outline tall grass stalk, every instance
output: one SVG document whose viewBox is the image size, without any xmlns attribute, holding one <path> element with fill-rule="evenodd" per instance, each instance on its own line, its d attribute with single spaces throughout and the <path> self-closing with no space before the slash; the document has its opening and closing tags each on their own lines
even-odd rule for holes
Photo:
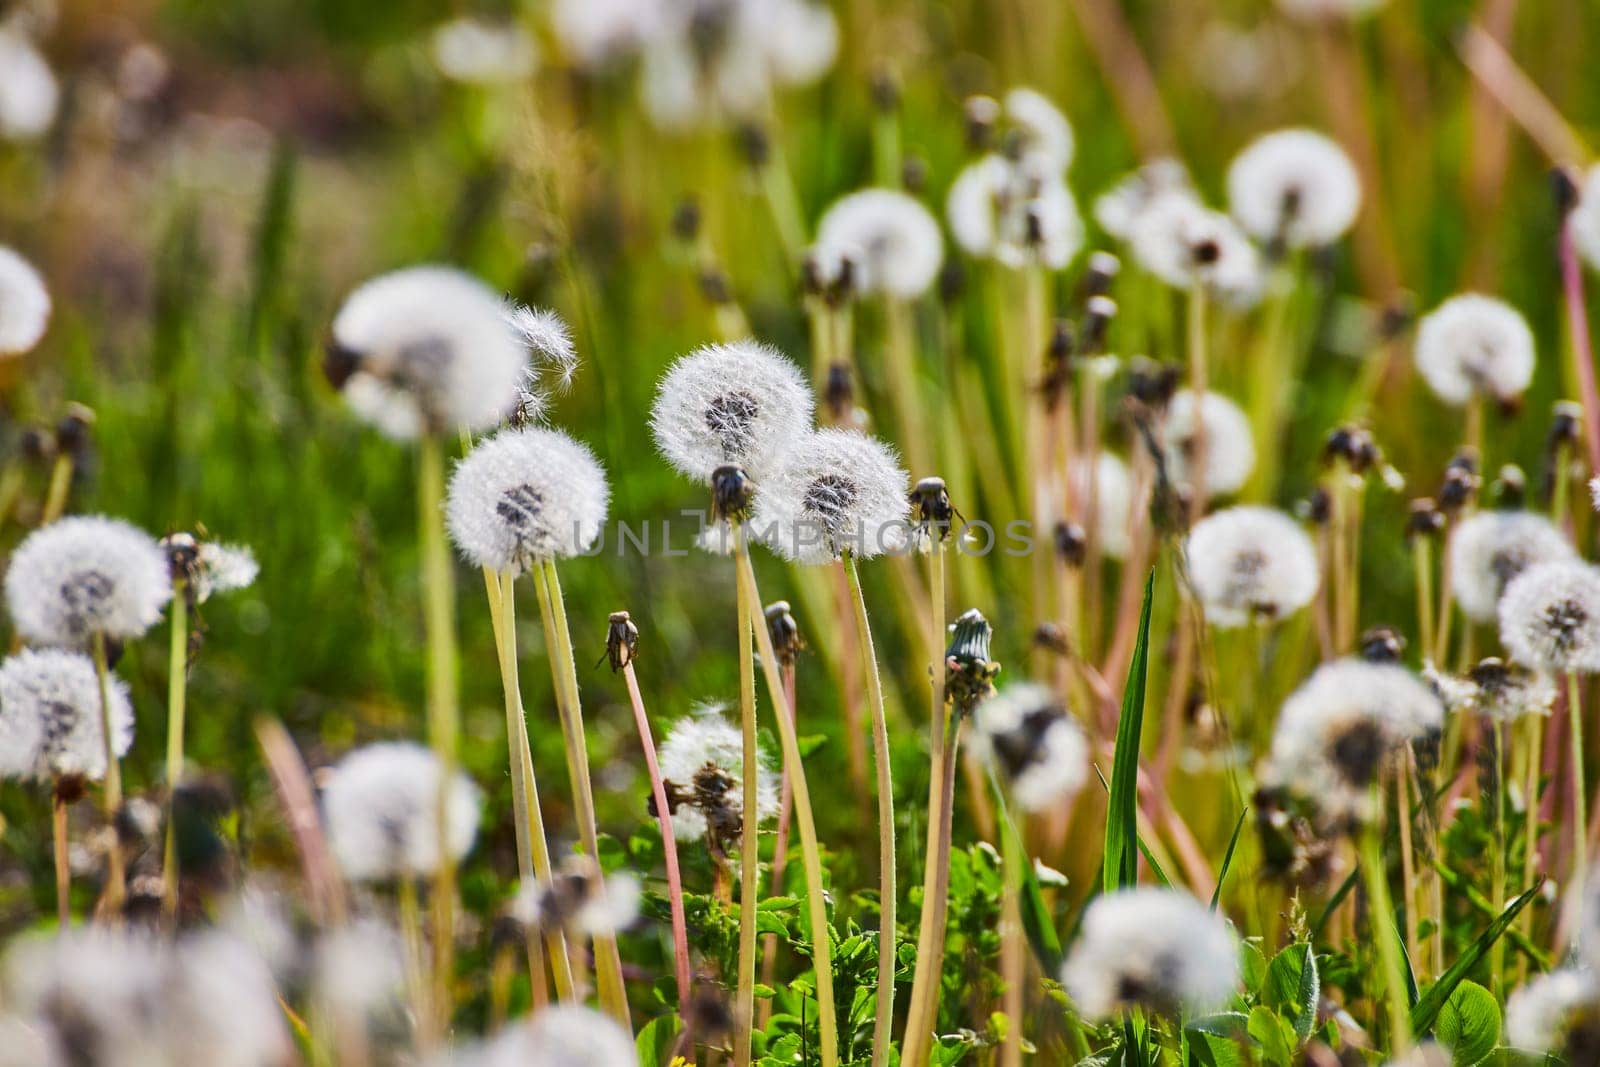
<svg viewBox="0 0 1600 1067">
<path fill-rule="evenodd" d="M 755 627 L 760 662 L 774 707 L 784 762 L 793 783 L 796 824 L 800 833 L 818 1003 L 817 1014 L 821 1048 L 820 1055 L 822 1067 L 838 1067 L 838 1036 L 833 990 L 832 940 L 828 921 L 820 851 L 810 797 L 792 715 L 789 708 L 770 635 L 764 625 Z M 740 540 L 734 542 L 740 583 L 750 604 L 762 604 L 747 546 Z"/>
<path fill-rule="evenodd" d="M 1597 384 L 1593 350 L 1588 320 L 1582 272 L 1569 218 L 1561 227 L 1559 250 L 1564 302 L 1566 307 L 1575 375 L 1578 381 L 1584 417 L 1584 437 L 1591 472 L 1600 473 L 1600 388 Z"/>
<path fill-rule="evenodd" d="M 1372 793 L 1373 820 L 1360 829 L 1360 849 L 1359 864 L 1367 890 L 1370 927 L 1380 957 L 1389 1021 L 1389 1049 L 1392 1054 L 1402 1055 L 1410 1049 L 1412 1041 L 1406 990 L 1400 951 L 1400 935 L 1395 926 L 1394 911 L 1383 858 L 1381 824 L 1382 796 L 1381 787 L 1375 784 Z"/>
<path fill-rule="evenodd" d="M 585 852 L 595 863 L 599 863 L 598 834 L 574 655 L 558 573 L 552 560 L 543 560 L 537 566 L 537 588 L 571 784 L 580 842 Z M 608 933 L 593 937 L 596 981 L 600 1002 L 605 1011 L 626 1027 L 631 1025 L 616 938 Z"/>
<path fill-rule="evenodd" d="M 896 855 L 892 771 L 882 685 L 870 624 L 855 556 L 847 550 L 842 555 L 841 565 L 847 576 L 853 603 L 860 651 L 867 682 L 876 772 L 880 877 L 879 909 L 880 915 L 877 972 L 877 1002 L 874 1025 L 873 1064 L 877 1067 L 887 1063 L 891 1046 L 896 962 L 896 932 L 897 888 L 895 866 Z"/>
<path fill-rule="evenodd" d="M 168 708 L 166 770 L 167 787 L 166 824 L 163 857 L 162 899 L 163 911 L 169 922 L 175 920 L 178 906 L 180 873 L 177 861 L 177 839 L 175 821 L 175 801 L 183 769 L 189 634 L 188 615 L 188 583 L 181 576 L 174 579 L 171 607 L 168 685 Z"/>
<path fill-rule="evenodd" d="M 734 1012 L 734 1060 L 737 1067 L 748 1067 L 751 1057 L 752 1028 L 754 1021 L 754 990 L 756 943 L 756 910 L 759 896 L 757 830 L 759 756 L 757 745 L 753 636 L 757 624 L 765 631 L 765 620 L 755 621 L 762 605 L 736 577 L 739 687 L 742 757 L 742 810 L 744 823 L 740 839 L 740 899 L 738 952 Z M 736 553 L 746 553 L 743 525 L 735 518 L 729 521 Z M 781 699 L 774 693 L 774 703 Z M 780 708 L 778 715 L 788 714 Z"/>
</svg>

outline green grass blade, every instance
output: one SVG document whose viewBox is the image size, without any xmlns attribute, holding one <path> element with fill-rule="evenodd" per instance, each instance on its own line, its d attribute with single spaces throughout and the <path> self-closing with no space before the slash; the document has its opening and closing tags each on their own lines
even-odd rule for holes
<svg viewBox="0 0 1600 1067">
<path fill-rule="evenodd" d="M 1137 880 L 1139 848 L 1137 838 L 1137 778 L 1145 700 L 1154 576 L 1153 568 L 1146 581 L 1137 637 L 1125 686 L 1115 745 L 1105 835 L 1104 888 L 1108 891 L 1134 886 Z"/>
<path fill-rule="evenodd" d="M 1456 988 L 1488 952 L 1493 943 L 1509 928 L 1518 915 L 1539 892 L 1543 883 L 1543 879 L 1512 901 L 1490 925 L 1484 929 L 1468 948 L 1420 998 L 1411 1010 L 1412 1029 L 1419 1035 L 1427 1033 L 1432 1027 L 1444 1005 Z"/>
<path fill-rule="evenodd" d="M 1215 912 L 1218 908 L 1223 887 L 1231 866 L 1248 810 L 1247 808 L 1241 811 L 1228 843 L 1218 874 L 1216 885 L 1209 906 L 1211 911 Z"/>
</svg>

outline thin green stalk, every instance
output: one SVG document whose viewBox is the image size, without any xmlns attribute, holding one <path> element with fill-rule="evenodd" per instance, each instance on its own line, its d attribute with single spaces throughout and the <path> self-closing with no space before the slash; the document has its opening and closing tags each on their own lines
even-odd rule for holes
<svg viewBox="0 0 1600 1067">
<path fill-rule="evenodd" d="M 414 880 L 409 873 L 403 872 L 397 884 L 398 906 L 404 956 L 404 969 L 407 989 L 412 1002 L 419 1052 L 428 1053 L 438 1046 L 436 1007 L 430 1004 L 430 984 L 427 977 L 420 909 Z"/>
<path fill-rule="evenodd" d="M 120 768 L 110 714 L 110 686 L 105 634 L 97 631 L 92 639 L 92 652 L 100 694 L 100 717 L 106 765 L 103 783 L 103 809 L 108 822 L 114 829 L 122 803 L 122 788 Z M 120 840 L 114 832 L 108 855 L 108 876 L 103 898 L 105 912 L 116 920 L 120 915 L 125 892 L 124 865 Z"/>
<path fill-rule="evenodd" d="M 170 625 L 169 688 L 166 765 L 167 789 L 166 829 L 163 858 L 163 912 L 171 922 L 176 917 L 179 895 L 179 872 L 177 862 L 175 815 L 175 800 L 183 767 L 186 700 L 188 632 L 188 583 L 180 577 L 174 581 Z"/>
<path fill-rule="evenodd" d="M 853 553 L 844 551 L 841 562 L 850 587 L 868 692 L 876 769 L 879 832 L 880 892 L 879 906 L 880 914 L 877 977 L 877 1002 L 874 1026 L 873 1064 L 878 1067 L 887 1063 L 891 1046 L 896 962 L 896 925 L 897 891 L 895 865 L 896 855 L 892 771 L 881 678 L 857 564 Z"/>
<path fill-rule="evenodd" d="M 1432 577 L 1432 543 L 1427 534 L 1417 534 L 1412 539 L 1412 545 L 1419 631 L 1419 644 L 1425 655 L 1434 647 L 1434 629 Z"/>
<path fill-rule="evenodd" d="M 40 526 L 48 525 L 58 519 L 64 514 L 70 493 L 74 472 L 74 461 L 71 453 L 62 453 L 57 456 L 53 464 L 45 501 L 41 514 Z"/>
<path fill-rule="evenodd" d="M 740 898 L 738 970 L 734 1010 L 734 1058 L 736 1067 L 748 1067 L 751 1057 L 751 1041 L 754 1018 L 754 1000 L 758 860 L 754 820 L 747 819 L 740 843 Z M 753 603 L 745 584 L 739 581 L 736 592 L 738 637 L 740 717 L 741 721 L 743 812 L 752 813 L 758 810 L 758 764 L 753 635 L 759 602 Z M 737 551 L 742 550 L 744 535 L 742 524 L 735 520 L 730 523 Z"/>
<path fill-rule="evenodd" d="M 1399 949 L 1399 933 L 1395 926 L 1394 912 L 1381 851 L 1382 837 L 1377 817 L 1382 809 L 1382 792 L 1376 783 L 1372 792 L 1374 819 L 1360 833 L 1360 867 L 1367 887 L 1369 919 L 1381 959 L 1390 1026 L 1390 1053 L 1401 1056 L 1409 1050 L 1412 1042 L 1407 995 Z"/>
<path fill-rule="evenodd" d="M 1527 760 L 1524 787 L 1524 863 L 1522 886 L 1531 885 L 1538 861 L 1540 835 L 1539 830 L 1540 782 L 1544 716 L 1536 713 L 1527 715 Z M 1532 931 L 1532 918 L 1526 908 L 1518 920 L 1518 927 L 1524 934 Z"/>
<path fill-rule="evenodd" d="M 541 610 L 546 623 L 550 662 L 574 795 L 574 804 L 581 842 L 586 853 L 598 863 L 598 835 L 572 643 L 558 573 L 552 560 L 545 560 L 539 565 Z M 614 936 L 607 934 L 594 936 L 596 979 L 601 1004 L 617 1021 L 632 1029 L 619 954 Z"/>
<path fill-rule="evenodd" d="M 1207 338 L 1207 295 L 1203 283 L 1198 282 L 1190 289 L 1187 322 L 1187 346 L 1189 366 L 1189 385 L 1193 399 L 1193 423 L 1192 454 L 1187 464 L 1192 495 L 1190 503 L 1190 525 L 1205 513 L 1206 502 L 1206 474 L 1210 445 L 1203 415 L 1205 398 L 1209 385 Z"/>
<path fill-rule="evenodd" d="M 513 816 L 518 848 L 519 876 L 525 881 L 535 879 L 547 885 L 554 883 L 554 873 L 527 733 L 525 712 L 520 692 L 520 674 L 516 649 L 516 621 L 513 573 L 506 572 L 498 574 L 487 568 L 483 569 L 490 606 L 505 705 L 510 773 L 513 787 Z M 570 958 L 564 932 L 558 926 L 544 935 L 550 952 L 553 978 L 558 998 L 566 1003 L 577 1000 Z M 542 953 L 529 959 L 530 980 L 537 987 L 544 983 Z M 534 951 L 538 951 L 537 937 L 531 937 Z"/>
<path fill-rule="evenodd" d="M 1490 899 L 1494 915 L 1498 916 L 1505 908 L 1506 853 L 1507 841 L 1505 821 L 1506 786 L 1505 780 L 1507 767 L 1504 748 L 1505 733 L 1503 723 L 1496 717 L 1490 724 L 1492 737 L 1495 779 L 1493 795 L 1494 810 L 1492 820 L 1493 842 L 1492 846 Z M 1503 996 L 1503 939 L 1497 938 L 1490 947 L 1490 990 L 1497 997 Z"/>
<path fill-rule="evenodd" d="M 936 660 L 930 664 L 931 702 L 929 723 L 930 757 L 929 810 L 924 865 L 922 903 L 911 995 L 902 1045 L 902 1063 L 917 1065 L 933 1026 L 926 1018 L 937 1013 L 939 975 L 942 971 L 943 943 L 933 938 L 942 905 L 935 892 L 941 866 L 947 866 L 948 858 L 939 849 L 942 812 L 945 754 L 946 704 L 943 663 Z M 936 530 L 927 561 L 931 594 L 930 631 L 932 648 L 941 649 L 945 639 L 945 572 L 943 539 Z"/>
<path fill-rule="evenodd" d="M 1570 669 L 1567 673 L 1567 688 L 1570 734 L 1573 798 L 1573 858 L 1570 876 L 1570 902 L 1580 902 L 1584 899 L 1586 878 L 1588 874 L 1588 840 L 1586 782 L 1580 688 L 1578 672 Z"/>
<path fill-rule="evenodd" d="M 934 439 L 929 435 L 920 382 L 917 374 L 915 333 L 911 305 L 902 299 L 888 298 L 884 308 L 887 334 L 885 350 L 885 370 L 893 401 L 896 407 L 901 435 L 911 465 L 918 474 L 934 469 L 933 457 L 929 453 L 929 443 Z"/>
<path fill-rule="evenodd" d="M 778 668 L 778 662 L 770 635 L 765 625 L 754 626 L 761 667 L 774 707 L 784 761 L 793 782 L 796 824 L 800 832 L 808 911 L 812 933 L 822 1067 L 838 1067 L 838 1040 L 833 988 L 832 948 L 819 846 L 809 792 L 795 728 Z M 735 548 L 740 581 L 751 604 L 762 604 L 747 547 L 736 541 Z"/>
<path fill-rule="evenodd" d="M 458 759 L 459 713 L 457 685 L 458 668 L 454 613 L 454 572 L 443 526 L 444 480 L 442 446 L 436 434 L 425 434 L 420 442 L 418 499 L 427 653 L 427 714 L 430 745 L 440 763 L 437 811 L 439 841 L 448 841 L 450 785 L 455 775 Z M 455 860 L 450 850 L 442 848 L 431 899 L 435 992 L 433 1008 L 441 1013 L 439 1027 L 448 1026 L 454 965 Z"/>
<path fill-rule="evenodd" d="M 68 810 L 58 778 L 52 786 L 52 833 L 58 928 L 63 931 L 70 925 L 71 918 L 70 897 L 71 876 L 68 852 Z"/>
<path fill-rule="evenodd" d="M 1020 898 L 1023 879 L 1020 836 L 1012 827 L 1002 833 L 1002 907 L 1000 925 L 1000 975 L 1002 986 L 1002 1003 L 1007 1025 L 999 1060 L 1001 1067 L 1020 1067 L 1022 1060 L 1021 1031 L 1025 1007 L 1024 990 L 1026 958 L 1021 915 Z M 1005 806 L 998 785 L 990 774 L 1001 811 L 1001 818 L 1009 823 L 1011 817 Z"/>
</svg>

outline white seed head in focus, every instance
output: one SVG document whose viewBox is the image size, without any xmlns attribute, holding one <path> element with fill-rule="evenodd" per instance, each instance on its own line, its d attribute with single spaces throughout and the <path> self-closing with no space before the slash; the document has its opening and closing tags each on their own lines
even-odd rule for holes
<svg viewBox="0 0 1600 1067">
<path fill-rule="evenodd" d="M 449 482 L 445 515 L 451 537 L 464 557 L 475 566 L 520 574 L 542 560 L 574 556 L 588 551 L 600 536 L 608 511 L 609 491 L 604 470 L 587 447 L 556 430 L 526 427 L 505 430 L 481 442 L 458 464 Z"/>
<path fill-rule="evenodd" d="M 1479 511 L 1460 519 L 1451 532 L 1448 551 L 1450 591 L 1463 612 L 1475 622 L 1494 622 L 1499 601 L 1508 584 L 1529 567 L 1540 563 L 1575 559 L 1577 554 L 1563 532 L 1544 515 L 1525 511 Z"/>
<path fill-rule="evenodd" d="M 814 397 L 805 377 L 791 361 L 773 347 L 751 341 L 706 345 L 677 360 L 663 377 L 651 413 L 651 426 L 659 452 L 680 472 L 704 484 L 719 466 L 737 465 L 759 483 L 784 455 L 811 432 Z"/>
<path fill-rule="evenodd" d="M 840 247 L 857 250 L 855 287 L 862 293 L 882 293 L 906 301 L 922 295 L 936 279 L 943 260 L 943 242 L 938 224 L 931 213 L 915 198 L 895 190 L 872 188 L 852 193 L 834 202 L 818 223 L 816 242 L 821 248 Z"/>
<path fill-rule="evenodd" d="M 1051 689 L 1030 682 L 1006 686 L 978 705 L 973 715 L 972 732 L 974 755 L 994 769 L 1021 810 L 1038 813 L 1068 803 L 1089 777 L 1088 748 L 1083 732 Z"/>
<path fill-rule="evenodd" d="M 353 751 L 332 769 L 322 790 L 321 802 L 329 846 L 346 877 L 358 883 L 433 874 L 442 861 L 438 818 L 440 763 L 431 750 L 411 742 L 375 743 Z M 457 774 L 450 785 L 447 805 L 448 853 L 458 860 L 470 850 L 475 840 L 481 799 L 480 790 L 463 774 Z"/>
<path fill-rule="evenodd" d="M 893 450 L 878 440 L 854 430 L 827 428 L 815 432 L 791 450 L 784 463 L 764 482 L 757 493 L 750 527 L 772 550 L 784 558 L 810 565 L 830 563 L 848 551 L 860 559 L 902 550 L 910 540 L 908 478 Z"/>
<path fill-rule="evenodd" d="M 68 517 L 34 531 L 15 549 L 5 579 L 7 604 L 18 633 L 34 644 L 87 648 L 96 632 L 120 641 L 138 637 L 158 621 L 172 593 L 168 557 L 155 540 L 141 530 L 121 520 L 97 516 Z"/>
<path fill-rule="evenodd" d="M 0 663 L 0 778 L 32 778 L 41 780 L 78 776 L 99 781 L 106 773 L 105 735 L 102 726 L 100 686 L 95 666 L 86 655 L 57 649 L 21 650 Z M 134 721 L 126 685 L 115 675 L 108 677 L 109 717 L 112 725 L 113 749 L 119 757 L 126 753 L 132 742 Z"/>
<path fill-rule="evenodd" d="M 743 742 L 741 730 L 724 716 L 720 706 L 708 705 L 677 721 L 661 744 L 658 755 L 663 781 L 672 783 L 679 797 L 685 798 L 672 814 L 673 831 L 678 842 L 702 840 L 707 834 L 707 808 L 729 812 L 743 822 Z M 758 750 L 757 801 L 756 825 L 775 819 L 778 811 L 778 780 L 767 754 Z"/>
<path fill-rule="evenodd" d="M 1126 1008 L 1143 1007 L 1173 1018 L 1205 1014 L 1221 1008 L 1236 991 L 1240 980 L 1237 941 L 1226 920 L 1183 891 L 1145 887 L 1115 891 L 1095 898 L 1083 915 L 1081 932 L 1064 965 L 1060 979 L 1082 1015 L 1095 1021 L 1107 1018 Z"/>
<path fill-rule="evenodd" d="M 1521 313 L 1499 299 L 1469 292 L 1447 300 L 1420 320 L 1414 345 L 1414 357 L 1418 371 L 1435 394 L 1448 405 L 1463 406 L 1476 394 L 1503 402 L 1514 400 L 1528 388 L 1535 366 L 1535 345 L 1532 333 Z"/>
<path fill-rule="evenodd" d="M 1263 135 L 1240 152 L 1230 164 L 1227 181 L 1231 212 L 1248 234 L 1265 243 L 1280 242 L 1290 248 L 1327 246 L 1339 240 L 1353 225 L 1361 204 L 1360 178 L 1346 151 L 1328 137 L 1309 129 L 1286 129 Z"/>
<path fill-rule="evenodd" d="M 1590 673 L 1600 670 L 1600 570 L 1577 559 L 1542 563 L 1529 567 L 1508 584 L 1497 606 L 1501 641 L 1514 660 L 1526 666 L 1547 671 Z"/>
<path fill-rule="evenodd" d="M 52 309 L 52 302 L 43 278 L 32 264 L 11 248 L 0 246 L 0 358 L 24 354 L 35 347 L 47 328 Z"/>
<path fill-rule="evenodd" d="M 1240 506 L 1219 511 L 1196 522 L 1187 539 L 1186 552 L 1192 586 L 1211 624 L 1224 628 L 1242 626 L 1254 619 L 1279 621 L 1309 604 L 1321 582 L 1315 547 L 1300 525 L 1282 511 L 1258 506 Z"/>
</svg>

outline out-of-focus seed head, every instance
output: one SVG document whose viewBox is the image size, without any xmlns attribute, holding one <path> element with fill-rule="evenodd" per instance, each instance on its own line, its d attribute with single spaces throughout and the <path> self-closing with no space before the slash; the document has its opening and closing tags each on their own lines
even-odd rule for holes
<svg viewBox="0 0 1600 1067">
<path fill-rule="evenodd" d="M 1494 621 L 1500 600 L 1510 583 L 1531 567 L 1548 562 L 1574 560 L 1577 554 L 1563 532 L 1545 516 L 1533 512 L 1515 511 L 1478 511 L 1456 523 L 1450 538 L 1448 576 L 1452 595 L 1466 617 L 1480 623 Z"/>
<path fill-rule="evenodd" d="M 1213 626 L 1238 627 L 1255 620 L 1273 621 L 1284 619 L 1310 602 L 1320 583 L 1320 570 L 1313 544 L 1300 526 L 1284 513 L 1265 507 L 1243 506 L 1221 510 L 1197 522 L 1187 539 L 1186 556 L 1194 592 Z"/>
<path fill-rule="evenodd" d="M 1369 629 L 1360 636 L 1357 644 L 1359 657 L 1367 662 L 1374 663 L 1398 663 L 1402 658 L 1406 645 L 1405 638 L 1391 626 L 1381 625 Z"/>
<path fill-rule="evenodd" d="M 660 771 L 665 781 L 674 833 L 679 843 L 706 840 L 721 854 L 741 840 L 746 822 L 741 784 L 743 771 L 743 737 L 740 728 L 727 720 L 720 705 L 707 705 L 678 720 L 670 729 L 659 750 Z M 754 822 L 758 826 L 776 817 L 778 810 L 778 778 L 766 753 L 758 748 L 757 805 Z M 647 806 L 654 808 L 653 797 Z"/>
<path fill-rule="evenodd" d="M 1242 488 L 1254 469 L 1256 461 L 1254 441 L 1249 419 L 1237 403 L 1221 393 L 1209 390 L 1197 398 L 1193 390 L 1185 388 L 1176 392 L 1168 403 L 1165 427 L 1165 455 L 1168 473 L 1175 483 L 1192 488 L 1196 481 L 1193 468 L 1202 432 L 1204 436 L 1204 469 L 1199 479 L 1208 498 L 1229 495 Z"/>
<path fill-rule="evenodd" d="M 1535 337 L 1521 313 L 1502 300 L 1474 293 L 1453 296 L 1421 319 L 1413 351 L 1417 369 L 1434 393 L 1448 405 L 1463 406 L 1476 395 L 1501 403 L 1517 400 L 1528 387 L 1535 367 Z"/>
<path fill-rule="evenodd" d="M 42 276 L 27 260 L 10 248 L 0 245 L 0 358 L 17 356 L 32 350 L 42 338 L 48 326 L 52 308 L 52 302 Z M 5 54 L 4 31 L 0 31 L 0 58 Z M 0 117 L 0 128 L 4 118 Z"/>
<path fill-rule="evenodd" d="M 944 257 L 943 240 L 936 220 L 920 202 L 903 192 L 885 189 L 867 189 L 842 197 L 829 208 L 818 224 L 816 243 L 823 250 L 846 249 L 854 253 L 857 267 L 856 288 L 861 293 L 882 293 L 901 300 L 912 300 L 926 292 L 937 276 Z"/>
<path fill-rule="evenodd" d="M 1424 497 L 1411 500 L 1406 527 L 1406 536 L 1408 541 L 1420 537 L 1437 537 L 1445 530 L 1446 518 L 1433 499 Z"/>
<path fill-rule="evenodd" d="M 995 145 L 995 133 L 1002 116 L 1001 104 L 992 97 L 984 95 L 974 95 L 965 100 L 963 109 L 967 146 L 974 151 L 986 151 Z"/>
<path fill-rule="evenodd" d="M 1490 498 L 1497 507 L 1504 509 L 1519 509 L 1524 506 L 1527 495 L 1527 485 L 1526 476 L 1521 468 L 1514 464 L 1505 464 L 1499 470 L 1490 490 Z"/>
<path fill-rule="evenodd" d="M 374 743 L 349 753 L 327 776 L 322 789 L 321 804 L 329 847 L 346 877 L 355 882 L 379 882 L 399 878 L 416 878 L 432 874 L 442 862 L 446 852 L 457 861 L 470 850 L 475 840 L 482 795 L 467 776 L 457 773 L 449 783 L 446 805 L 446 840 L 441 841 L 439 812 L 441 763 L 429 749 L 411 742 Z"/>
<path fill-rule="evenodd" d="M 1340 146 L 1322 134 L 1306 129 L 1286 129 L 1263 135 L 1236 156 L 1228 171 L 1229 205 L 1242 227 L 1258 240 L 1280 248 L 1322 247 L 1339 240 L 1353 225 L 1361 203 L 1360 181 L 1355 166 Z"/>
<path fill-rule="evenodd" d="M 1007 787 L 1016 804 L 1025 811 L 1039 812 L 1066 802 L 1081 788 L 1088 776 L 1088 748 L 1086 738 L 1063 704 L 1047 686 L 1018 682 L 980 703 L 973 713 L 971 735 L 974 754 L 991 767 Z"/>
</svg>

